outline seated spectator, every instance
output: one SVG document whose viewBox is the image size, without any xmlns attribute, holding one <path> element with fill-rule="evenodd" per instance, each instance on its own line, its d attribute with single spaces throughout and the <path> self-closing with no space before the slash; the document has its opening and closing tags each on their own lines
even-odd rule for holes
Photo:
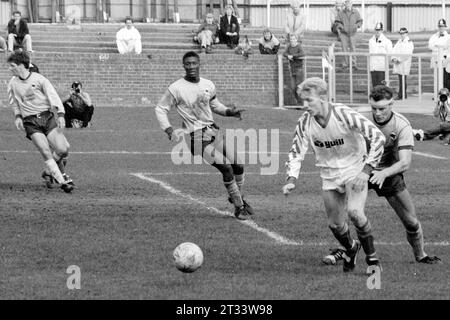
<svg viewBox="0 0 450 320">
<path fill-rule="evenodd" d="M 306 29 L 305 22 L 305 16 L 301 12 L 300 5 L 300 1 L 296 0 L 293 0 L 291 4 L 292 13 L 287 15 L 285 28 L 284 30 L 286 34 L 285 36 L 287 40 L 290 40 L 290 35 L 295 34 L 298 40 L 302 38 Z"/>
<path fill-rule="evenodd" d="M 7 26 L 8 34 L 8 39 L 7 37 L 8 45 L 8 51 L 12 52 L 17 49 L 21 49 L 27 51 L 25 52 L 32 53 L 32 42 L 27 23 L 21 16 L 21 11 L 13 11 L 13 18 L 9 22 Z"/>
<path fill-rule="evenodd" d="M 249 55 L 253 53 L 252 50 L 251 45 L 252 45 L 251 41 L 249 41 L 248 37 L 246 34 L 243 41 L 241 41 L 235 51 L 236 55 L 237 54 L 243 55 L 245 59 L 248 59 Z"/>
<path fill-rule="evenodd" d="M 233 10 L 232 6 L 228 5 L 225 7 L 226 15 L 222 16 L 220 20 L 220 28 L 219 32 L 220 42 L 227 44 L 228 48 L 234 49 L 238 45 L 239 41 L 239 33 L 240 29 L 238 21 L 236 17 L 233 14 L 232 16 Z"/>
<path fill-rule="evenodd" d="M 237 0 L 224 0 L 225 7 L 227 5 L 229 5 L 233 7 L 233 15 L 235 15 L 237 19 L 239 24 L 241 24 L 241 20 L 237 4 Z"/>
<path fill-rule="evenodd" d="M 305 53 L 296 35 L 292 34 L 290 37 L 290 43 L 283 54 L 284 57 L 288 59 L 290 68 L 289 66 L 291 81 L 291 90 L 295 98 L 301 106 L 303 103 L 299 99 L 297 92 L 297 86 L 305 80 L 304 61 Z"/>
<path fill-rule="evenodd" d="M 438 136 L 443 140 L 445 140 L 445 145 L 450 145 L 450 104 L 449 106 L 450 91 L 446 88 L 442 88 L 439 92 L 439 100 L 434 108 L 433 115 L 440 120 L 440 123 L 433 128 L 425 130 L 419 129 L 413 131 L 415 138 L 420 141 L 433 139 Z"/>
<path fill-rule="evenodd" d="M 219 42 L 218 33 L 218 25 L 214 21 L 214 15 L 211 13 L 207 13 L 204 23 L 200 25 L 195 36 L 194 37 L 194 41 L 200 43 L 202 52 L 210 53 L 212 52 L 211 45 Z"/>
<path fill-rule="evenodd" d="M 133 53 L 137 54 L 141 54 L 142 50 L 141 36 L 138 30 L 134 27 L 132 17 L 125 17 L 125 26 L 117 32 L 116 37 L 116 41 L 119 53 L 122 54 L 129 54 Z"/>
<path fill-rule="evenodd" d="M 278 51 L 280 47 L 280 43 L 276 37 L 271 33 L 270 29 L 266 28 L 263 32 L 263 36 L 259 40 L 259 49 L 261 54 L 277 54 Z"/>
<path fill-rule="evenodd" d="M 77 81 L 72 83 L 72 84 L 69 96 L 63 100 L 63 104 L 65 111 L 65 120 L 67 128 L 83 128 L 88 126 L 90 121 L 91 121 L 94 109 L 90 96 L 87 92 L 82 91 L 82 83 Z"/>
<path fill-rule="evenodd" d="M 7 46 L 6 41 L 1 35 L 0 37 L 0 52 L 7 51 Z"/>
</svg>

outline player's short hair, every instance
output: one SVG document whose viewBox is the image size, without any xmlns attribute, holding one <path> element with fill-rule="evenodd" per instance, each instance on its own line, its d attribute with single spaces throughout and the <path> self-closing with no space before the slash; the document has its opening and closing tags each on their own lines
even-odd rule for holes
<svg viewBox="0 0 450 320">
<path fill-rule="evenodd" d="M 199 56 L 196 52 L 192 51 L 190 51 L 188 52 L 183 55 L 182 62 L 184 63 L 187 58 L 192 57 L 196 57 L 200 62 L 200 58 Z"/>
<path fill-rule="evenodd" d="M 10 55 L 7 59 L 7 63 L 14 63 L 17 65 L 23 64 L 26 69 L 28 69 L 30 65 L 30 57 L 28 53 L 24 51 L 15 51 L 14 53 Z"/>
<path fill-rule="evenodd" d="M 12 14 L 14 17 L 15 14 L 19 14 L 21 17 L 21 12 L 17 10 L 15 10 L 15 12 L 14 10 Z"/>
<path fill-rule="evenodd" d="M 313 89 L 320 95 L 327 95 L 328 91 L 328 87 L 326 82 L 322 79 L 318 77 L 312 77 L 305 80 L 300 84 L 298 85 L 297 90 L 298 91 L 305 91 L 309 92 Z"/>
<path fill-rule="evenodd" d="M 133 17 L 128 16 L 127 17 L 126 16 L 124 20 L 125 24 L 127 21 L 131 21 L 131 23 L 134 23 L 133 19 L 131 18 Z"/>
<path fill-rule="evenodd" d="M 370 98 L 377 102 L 378 101 L 385 99 L 387 100 L 391 100 L 394 94 L 394 90 L 386 85 L 376 85 L 372 90 L 370 94 Z"/>
</svg>

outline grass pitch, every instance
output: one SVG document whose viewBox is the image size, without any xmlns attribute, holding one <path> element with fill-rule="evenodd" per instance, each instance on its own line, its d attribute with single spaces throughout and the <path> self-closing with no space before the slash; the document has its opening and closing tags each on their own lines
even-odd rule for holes
<svg viewBox="0 0 450 320">
<path fill-rule="evenodd" d="M 438 140 L 416 143 L 415 151 L 429 156 L 414 154 L 411 170 L 405 176 L 424 230 L 427 253 L 442 257 L 444 263 L 439 265 L 420 265 L 415 262 L 402 225 L 385 200 L 370 192 L 365 210 L 371 220 L 383 266 L 380 291 L 366 288 L 367 275 L 362 252 L 356 270 L 350 274 L 343 274 L 341 266 L 323 266 L 320 260 L 336 243 L 327 227 L 320 191 L 320 178 L 312 155 L 307 155 L 297 189 L 286 199 L 280 192 L 285 179 L 284 167 L 298 113 L 294 111 L 265 110 L 249 109 L 243 121 L 215 116 L 218 126 L 232 128 L 280 129 L 279 169 L 277 175 L 260 175 L 260 165 L 246 165 L 245 195 L 257 212 L 254 222 L 260 227 L 296 244 L 285 244 L 229 216 L 220 214 L 216 210 L 232 212 L 219 174 L 212 167 L 205 165 L 173 165 L 170 154 L 173 145 L 159 128 L 152 108 L 96 108 L 92 128 L 66 130 L 72 151 L 67 169 L 78 187 L 72 194 L 66 194 L 58 188 L 47 190 L 39 177 L 44 163 L 29 140 L 14 128 L 12 110 L 0 108 L 0 299 L 356 299 L 450 299 L 450 274 L 448 270 L 450 233 L 448 215 L 450 187 L 448 183 L 450 148 Z M 205 259 L 203 266 L 194 274 L 183 274 L 173 266 L 172 251 L 180 242 L 192 241 L 202 248 Z M 81 290 L 68 290 L 66 268 L 75 264 L 81 268 Z M 436 122 L 430 116 L 407 115 L 414 127 L 426 127 Z M 171 113 L 171 121 L 177 128 L 180 123 L 178 116 Z M 153 182 L 136 177 L 133 172 L 151 178 Z"/>
</svg>

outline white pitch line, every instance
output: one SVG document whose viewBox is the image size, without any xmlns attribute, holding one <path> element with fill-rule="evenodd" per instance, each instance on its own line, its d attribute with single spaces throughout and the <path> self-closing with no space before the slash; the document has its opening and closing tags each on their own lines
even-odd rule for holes
<svg viewBox="0 0 450 320">
<path fill-rule="evenodd" d="M 413 154 L 421 156 L 430 158 L 443 160 L 447 160 L 447 158 L 445 157 L 435 155 L 427 153 L 419 152 L 414 151 Z"/>
<path fill-rule="evenodd" d="M 214 207 L 209 206 L 204 202 L 200 200 L 193 197 L 192 196 L 174 188 L 168 184 L 160 180 L 154 178 L 148 177 L 141 173 L 131 173 L 131 175 L 135 176 L 140 179 L 154 183 L 160 186 L 164 189 L 171 193 L 189 200 L 195 203 L 199 204 L 203 206 L 208 210 L 218 214 L 233 217 L 235 216 L 231 212 L 225 211 L 220 210 Z M 254 221 L 248 220 L 237 220 L 242 224 L 246 225 L 255 230 L 262 233 L 271 238 L 276 242 L 280 244 L 291 245 L 301 245 L 301 243 L 288 239 L 274 232 L 259 226 Z"/>
<path fill-rule="evenodd" d="M 280 244 L 298 246 L 303 246 L 320 247 L 325 246 L 329 247 L 338 246 L 336 243 L 325 242 L 297 241 L 291 240 L 277 233 L 261 227 L 252 220 L 236 220 L 239 222 L 250 227 L 255 230 L 262 233 L 271 238 L 277 243 Z M 143 180 L 156 184 L 171 193 L 203 206 L 208 210 L 218 214 L 227 216 L 234 217 L 233 213 L 227 211 L 223 211 L 211 206 L 209 206 L 204 202 L 189 195 L 179 190 L 174 188 L 167 183 L 157 179 L 145 176 L 152 173 L 129 173 L 132 175 Z M 376 245 L 385 246 L 409 246 L 409 244 L 405 242 L 384 242 L 375 242 Z M 446 241 L 442 241 L 440 242 L 433 242 L 425 243 L 426 246 L 443 246 L 445 247 L 450 246 L 450 242 Z"/>
</svg>

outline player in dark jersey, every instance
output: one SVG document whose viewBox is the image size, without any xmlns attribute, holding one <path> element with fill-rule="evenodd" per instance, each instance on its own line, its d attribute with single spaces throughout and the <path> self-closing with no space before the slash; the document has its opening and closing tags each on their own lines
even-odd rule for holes
<svg viewBox="0 0 450 320">
<path fill-rule="evenodd" d="M 410 167 L 414 142 L 413 130 L 408 120 L 402 115 L 392 110 L 393 104 L 393 90 L 385 85 L 378 85 L 372 91 L 370 95 L 370 102 L 372 110 L 372 116 L 370 119 L 382 132 L 386 138 L 383 156 L 377 168 L 373 171 L 369 180 L 369 189 L 374 189 L 379 197 L 385 197 L 400 219 L 406 230 L 407 241 L 411 245 L 416 261 L 420 263 L 431 264 L 442 262 L 439 257 L 426 255 L 424 248 L 423 231 L 420 222 L 417 217 L 414 205 L 410 194 L 406 187 L 403 175 Z M 326 263 L 325 258 L 322 262 Z"/>
</svg>

